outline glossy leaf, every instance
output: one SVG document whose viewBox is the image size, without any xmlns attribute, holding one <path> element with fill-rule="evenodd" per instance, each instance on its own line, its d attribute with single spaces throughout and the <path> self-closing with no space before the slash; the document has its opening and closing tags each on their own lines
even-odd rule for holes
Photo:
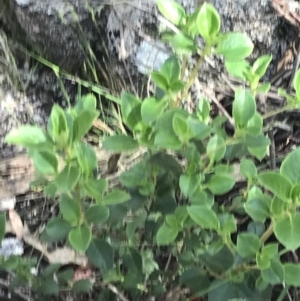
<svg viewBox="0 0 300 301">
<path fill-rule="evenodd" d="M 92 238 L 91 228 L 83 224 L 82 225 L 70 231 L 69 236 L 69 240 L 71 245 L 75 251 L 81 252 L 85 252 L 88 248 Z"/>
<path fill-rule="evenodd" d="M 205 206 L 201 206 L 193 205 L 192 206 L 188 206 L 187 209 L 189 215 L 195 223 L 206 229 L 218 229 L 219 225 L 218 219 L 216 213 L 211 209 Z"/>
<path fill-rule="evenodd" d="M 103 147 L 105 150 L 109 150 L 114 152 L 118 152 L 131 151 L 136 149 L 139 147 L 138 142 L 129 136 L 123 135 L 118 135 L 114 136 L 108 137 L 103 141 Z"/>
</svg>

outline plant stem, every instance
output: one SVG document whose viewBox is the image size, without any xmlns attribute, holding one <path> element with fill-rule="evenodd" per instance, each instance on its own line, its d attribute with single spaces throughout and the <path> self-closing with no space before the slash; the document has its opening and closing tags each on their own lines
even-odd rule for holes
<svg viewBox="0 0 300 301">
<path fill-rule="evenodd" d="M 262 116 L 263 119 L 267 119 L 268 118 L 276 115 L 290 109 L 293 109 L 293 106 L 291 105 L 286 105 L 285 107 L 279 108 L 281 109 L 271 111 L 267 113 Z"/>
<path fill-rule="evenodd" d="M 273 233 L 273 230 L 274 226 L 272 222 L 271 223 L 268 228 L 263 234 L 260 239 L 260 240 L 263 244 Z"/>
</svg>

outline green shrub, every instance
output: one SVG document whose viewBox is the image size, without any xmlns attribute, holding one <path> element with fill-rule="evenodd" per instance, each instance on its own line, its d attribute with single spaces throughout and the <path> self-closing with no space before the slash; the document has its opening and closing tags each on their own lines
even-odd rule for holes
<svg viewBox="0 0 300 301">
<path fill-rule="evenodd" d="M 119 135 L 106 138 L 103 142 L 103 148 L 115 153 L 133 151 L 141 147 L 147 150 L 141 161 L 122 173 L 119 180 L 123 188 L 110 190 L 106 179 L 93 177 L 97 166 L 97 159 L 93 148 L 82 142 L 83 136 L 87 133 L 98 116 L 95 97 L 90 94 L 82 97 L 74 107 L 64 110 L 57 105 L 53 107 L 46 131 L 36 127 L 25 125 L 7 134 L 6 141 L 26 147 L 38 172 L 44 175 L 46 196 L 52 197 L 59 195 L 60 215 L 50 220 L 45 231 L 50 241 L 68 241 L 74 250 L 85 253 L 95 268 L 101 269 L 104 283 L 113 283 L 121 290 L 125 290 L 130 300 L 137 300 L 145 293 L 156 297 L 178 286 L 187 286 L 192 294 L 200 296 L 208 295 L 208 300 L 229 300 L 233 298 L 252 300 L 271 300 L 272 286 L 283 283 L 285 287 L 300 286 L 300 264 L 283 262 L 282 255 L 300 247 L 300 214 L 297 209 L 300 205 L 300 149 L 293 150 L 283 161 L 279 172 L 271 171 L 258 172 L 255 162 L 265 158 L 270 142 L 263 130 L 263 120 L 277 113 L 272 111 L 262 116 L 257 110 L 255 98 L 257 93 L 267 93 L 271 83 L 260 83 L 272 58 L 267 55 L 258 58 L 252 65 L 246 59 L 253 51 L 253 42 L 243 33 L 220 33 L 220 17 L 212 5 L 205 3 L 189 16 L 182 6 L 171 0 L 158 0 L 158 8 L 165 17 L 179 28 L 179 33 L 165 32 L 162 38 L 171 44 L 175 54 L 167 59 L 160 69 L 151 73 L 151 78 L 157 88 L 156 95 L 142 100 L 129 93 L 123 93 L 120 102 L 123 123 L 131 132 L 133 136 Z M 232 117 L 222 116 L 210 119 L 210 102 L 204 98 L 198 101 L 195 112 L 191 113 L 181 108 L 181 103 L 189 97 L 189 90 L 205 57 L 210 54 L 223 55 L 227 72 L 248 84 L 236 89 L 232 109 Z M 240 160 L 239 171 L 247 184 L 232 201 L 217 202 L 217 196 L 223 197 L 234 188 L 236 181 L 234 160 Z M 295 97 L 290 96 L 280 88 L 278 93 L 288 99 L 284 110 L 300 107 L 300 71 L 294 78 Z M 198 52 L 200 56 L 195 68 L 189 72 L 190 76 L 185 82 L 184 77 L 187 57 Z M 249 217 L 247 228 L 237 227 L 237 217 L 240 213 Z M 58 284 L 44 275 L 44 282 L 51 281 L 49 293 L 58 293 Z M 194 38 L 199 35 L 205 40 L 205 47 L 199 50 Z M 230 136 L 223 127 L 229 121 L 235 130 Z M 92 288 L 86 284 L 76 289 L 88 290 Z M 56 271 L 51 265 L 49 275 L 53 276 Z M 86 198 L 92 199 L 88 207 Z M 128 219 L 129 214 L 135 217 Z"/>
</svg>

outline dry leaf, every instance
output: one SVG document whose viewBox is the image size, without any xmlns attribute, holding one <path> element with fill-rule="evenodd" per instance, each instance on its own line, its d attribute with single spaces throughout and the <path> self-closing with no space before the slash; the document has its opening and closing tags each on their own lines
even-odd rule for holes
<svg viewBox="0 0 300 301">
<path fill-rule="evenodd" d="M 16 235 L 18 239 L 22 240 L 23 236 L 23 224 L 21 219 L 19 215 L 14 209 L 10 209 L 9 212 L 9 218 L 12 229 Z"/>
</svg>

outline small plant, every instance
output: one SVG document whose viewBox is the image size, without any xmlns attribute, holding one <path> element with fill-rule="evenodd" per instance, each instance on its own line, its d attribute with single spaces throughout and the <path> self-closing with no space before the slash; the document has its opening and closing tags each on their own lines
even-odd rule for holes
<svg viewBox="0 0 300 301">
<path fill-rule="evenodd" d="M 157 88 L 155 95 L 142 100 L 129 93 L 122 93 L 120 104 L 123 122 L 133 135 L 114 135 L 103 140 L 103 148 L 116 153 L 134 151 L 141 147 L 147 150 L 142 160 L 121 174 L 120 179 L 123 189 L 110 190 L 106 179 L 93 177 L 97 166 L 97 159 L 93 148 L 82 142 L 83 136 L 88 132 L 98 115 L 95 98 L 90 94 L 81 98 L 74 107 L 64 110 L 57 105 L 53 107 L 46 131 L 36 127 L 25 125 L 8 134 L 5 141 L 26 147 L 38 172 L 43 176 L 45 194 L 50 197 L 59 196 L 60 215 L 48 221 L 45 233 L 50 242 L 66 240 L 76 252 L 85 252 L 93 266 L 101 270 L 104 283 L 113 283 L 128 295 L 130 300 L 137 300 L 145 294 L 159 296 L 181 285 L 187 286 L 193 295 L 190 299 L 206 295 L 210 301 L 240 298 L 250 300 L 271 300 L 272 285 L 283 284 L 286 292 L 290 286 L 300 286 L 300 264 L 284 262 L 282 255 L 300 248 L 300 214 L 298 210 L 300 203 L 300 149 L 293 150 L 283 161 L 279 172 L 271 171 L 258 172 L 254 159 L 261 160 L 266 156 L 270 141 L 263 132 L 263 119 L 279 113 L 275 111 L 262 115 L 257 111 L 255 97 L 257 93 L 266 93 L 270 88 L 270 83 L 260 83 L 272 58 L 267 55 L 260 57 L 251 65 L 246 59 L 253 51 L 253 43 L 244 33 L 220 33 L 220 17 L 212 5 L 205 3 L 189 16 L 182 6 L 171 0 L 158 0 L 157 4 L 161 13 L 179 29 L 177 33 L 165 32 L 163 38 L 171 44 L 176 54 L 170 57 L 159 70 L 151 73 L 151 77 Z M 230 136 L 223 128 L 228 119 L 223 116 L 210 119 L 210 102 L 204 98 L 199 100 L 195 112 L 191 114 L 179 106 L 187 98 L 189 90 L 206 55 L 223 55 L 226 68 L 230 74 L 243 80 L 249 87 L 237 88 L 232 106 L 232 124 L 235 132 Z M 236 181 L 233 162 L 236 158 L 240 160 L 239 169 L 247 184 L 235 197 L 219 203 L 216 198 L 224 196 L 234 188 Z M 199 50 L 200 56 L 198 63 L 188 79 L 184 79 L 187 57 L 199 51 L 194 38 L 199 35 L 205 40 L 205 47 Z M 294 78 L 295 97 L 288 95 L 282 88 L 278 93 L 286 97 L 287 103 L 284 109 L 299 108 L 300 100 L 300 71 Z M 238 227 L 237 215 L 249 216 L 247 227 Z M 53 281 L 53 270 L 50 265 L 53 292 L 58 293 L 58 282 Z M 87 290 L 91 288 L 87 281 L 83 287 Z M 4 267 L 9 259 L 1 261 Z"/>
</svg>

